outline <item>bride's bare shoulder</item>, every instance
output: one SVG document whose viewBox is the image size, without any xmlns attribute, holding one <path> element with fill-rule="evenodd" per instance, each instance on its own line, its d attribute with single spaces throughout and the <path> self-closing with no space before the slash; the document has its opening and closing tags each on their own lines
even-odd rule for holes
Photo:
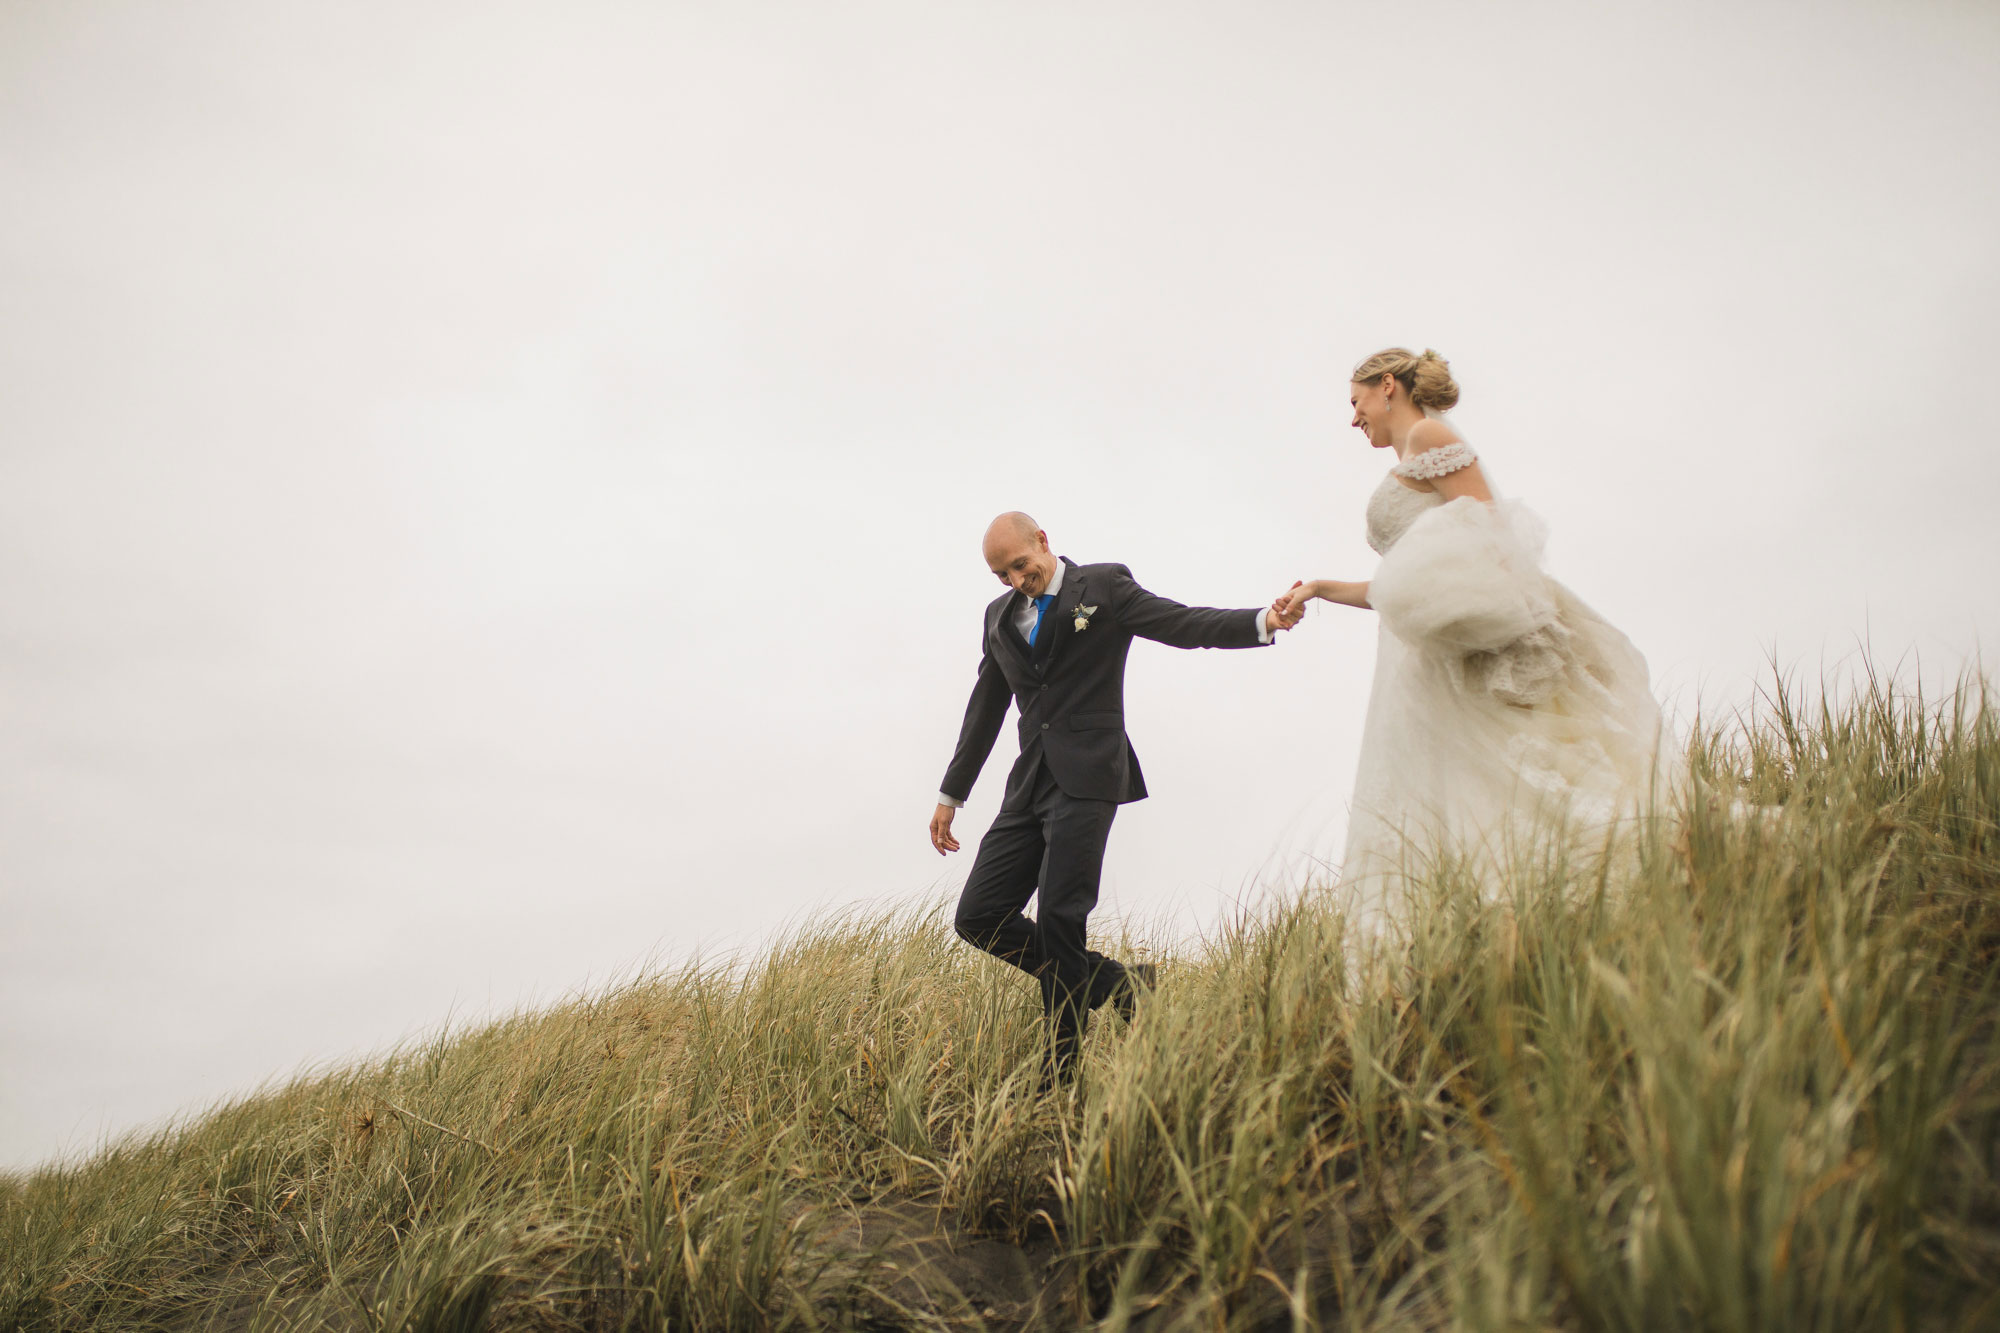
<svg viewBox="0 0 2000 1333">
<path fill-rule="evenodd" d="M 1480 471 L 1475 451 L 1446 423 L 1431 418 L 1413 425 L 1404 442 L 1402 459 L 1393 470 L 1395 477 L 1413 489 L 1443 493 L 1452 499 L 1466 494 L 1479 500 L 1491 500 L 1491 495 Z"/>
<path fill-rule="evenodd" d="M 1408 453 L 1412 455 L 1456 443 L 1463 444 L 1463 439 L 1450 424 L 1438 418 L 1427 418 L 1413 424 L 1407 437 Z"/>
</svg>

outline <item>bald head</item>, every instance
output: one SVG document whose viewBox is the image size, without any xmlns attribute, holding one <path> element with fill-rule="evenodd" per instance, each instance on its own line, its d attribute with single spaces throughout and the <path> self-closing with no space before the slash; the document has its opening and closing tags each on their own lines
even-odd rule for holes
<svg viewBox="0 0 2000 1333">
<path fill-rule="evenodd" d="M 983 554 L 990 569 L 1001 581 L 1026 596 L 1033 597 L 1045 591 L 1059 563 L 1051 552 L 1045 535 L 1031 516 L 1019 511 L 1010 511 L 995 518 L 987 528 L 983 542 Z"/>
<path fill-rule="evenodd" d="M 996 546 L 1022 542 L 1033 542 L 1040 533 L 1039 524 L 1029 515 L 1020 511 L 1009 511 L 994 518 L 986 531 L 982 548 L 990 553 Z"/>
</svg>

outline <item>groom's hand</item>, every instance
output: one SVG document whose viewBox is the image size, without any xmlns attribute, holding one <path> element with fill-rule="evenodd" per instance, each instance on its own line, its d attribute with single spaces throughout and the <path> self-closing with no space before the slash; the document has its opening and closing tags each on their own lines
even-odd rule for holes
<svg viewBox="0 0 2000 1333">
<path fill-rule="evenodd" d="M 951 829 L 955 808 L 941 803 L 937 806 L 930 824 L 930 837 L 933 846 L 941 856 L 960 849 L 959 841 L 951 834 Z"/>
<path fill-rule="evenodd" d="M 1293 628 L 1301 621 L 1305 607 L 1304 600 L 1297 597 L 1296 591 L 1303 585 L 1295 583 L 1292 590 L 1278 598 L 1266 613 L 1265 622 L 1267 632 L 1273 634 Z"/>
<path fill-rule="evenodd" d="M 1307 604 L 1315 594 L 1314 589 L 1306 586 L 1303 582 L 1295 581 L 1291 588 L 1274 601 L 1270 614 L 1277 618 L 1273 628 L 1289 629 L 1297 625 L 1303 617 Z"/>
</svg>

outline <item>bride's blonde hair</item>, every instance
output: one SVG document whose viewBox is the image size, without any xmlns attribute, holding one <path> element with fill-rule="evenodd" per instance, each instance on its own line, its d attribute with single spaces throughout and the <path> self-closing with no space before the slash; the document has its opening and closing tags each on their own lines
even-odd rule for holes
<svg viewBox="0 0 2000 1333">
<path fill-rule="evenodd" d="M 1385 374 L 1391 375 L 1408 391 L 1412 404 L 1423 410 L 1446 411 L 1455 406 L 1459 398 L 1459 388 L 1449 371 L 1449 362 L 1427 347 L 1421 356 L 1399 347 L 1378 352 L 1359 363 L 1351 375 L 1351 381 L 1360 384 L 1372 383 Z"/>
</svg>

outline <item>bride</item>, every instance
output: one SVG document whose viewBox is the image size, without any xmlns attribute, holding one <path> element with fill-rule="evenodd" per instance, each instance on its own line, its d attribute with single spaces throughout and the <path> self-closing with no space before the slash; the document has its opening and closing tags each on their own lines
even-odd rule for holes
<svg viewBox="0 0 2000 1333">
<path fill-rule="evenodd" d="M 1378 650 L 1342 867 L 1342 889 L 1352 897 L 1352 923 L 1368 937 L 1401 920 L 1403 879 L 1440 852 L 1476 859 L 1489 879 L 1557 828 L 1598 837 L 1647 798 L 1659 773 L 1661 720 L 1643 658 L 1627 638 L 1540 569 L 1544 529 L 1518 502 L 1495 497 L 1475 452 L 1443 416 L 1460 395 L 1444 358 L 1394 347 L 1363 360 L 1351 375 L 1353 422 L 1373 448 L 1392 450 L 1398 459 L 1366 505 L 1367 540 L 1381 560 L 1368 583 L 1318 579 L 1296 585 L 1273 603 L 1282 618 L 1295 619 L 1312 598 L 1379 614 Z"/>
</svg>

